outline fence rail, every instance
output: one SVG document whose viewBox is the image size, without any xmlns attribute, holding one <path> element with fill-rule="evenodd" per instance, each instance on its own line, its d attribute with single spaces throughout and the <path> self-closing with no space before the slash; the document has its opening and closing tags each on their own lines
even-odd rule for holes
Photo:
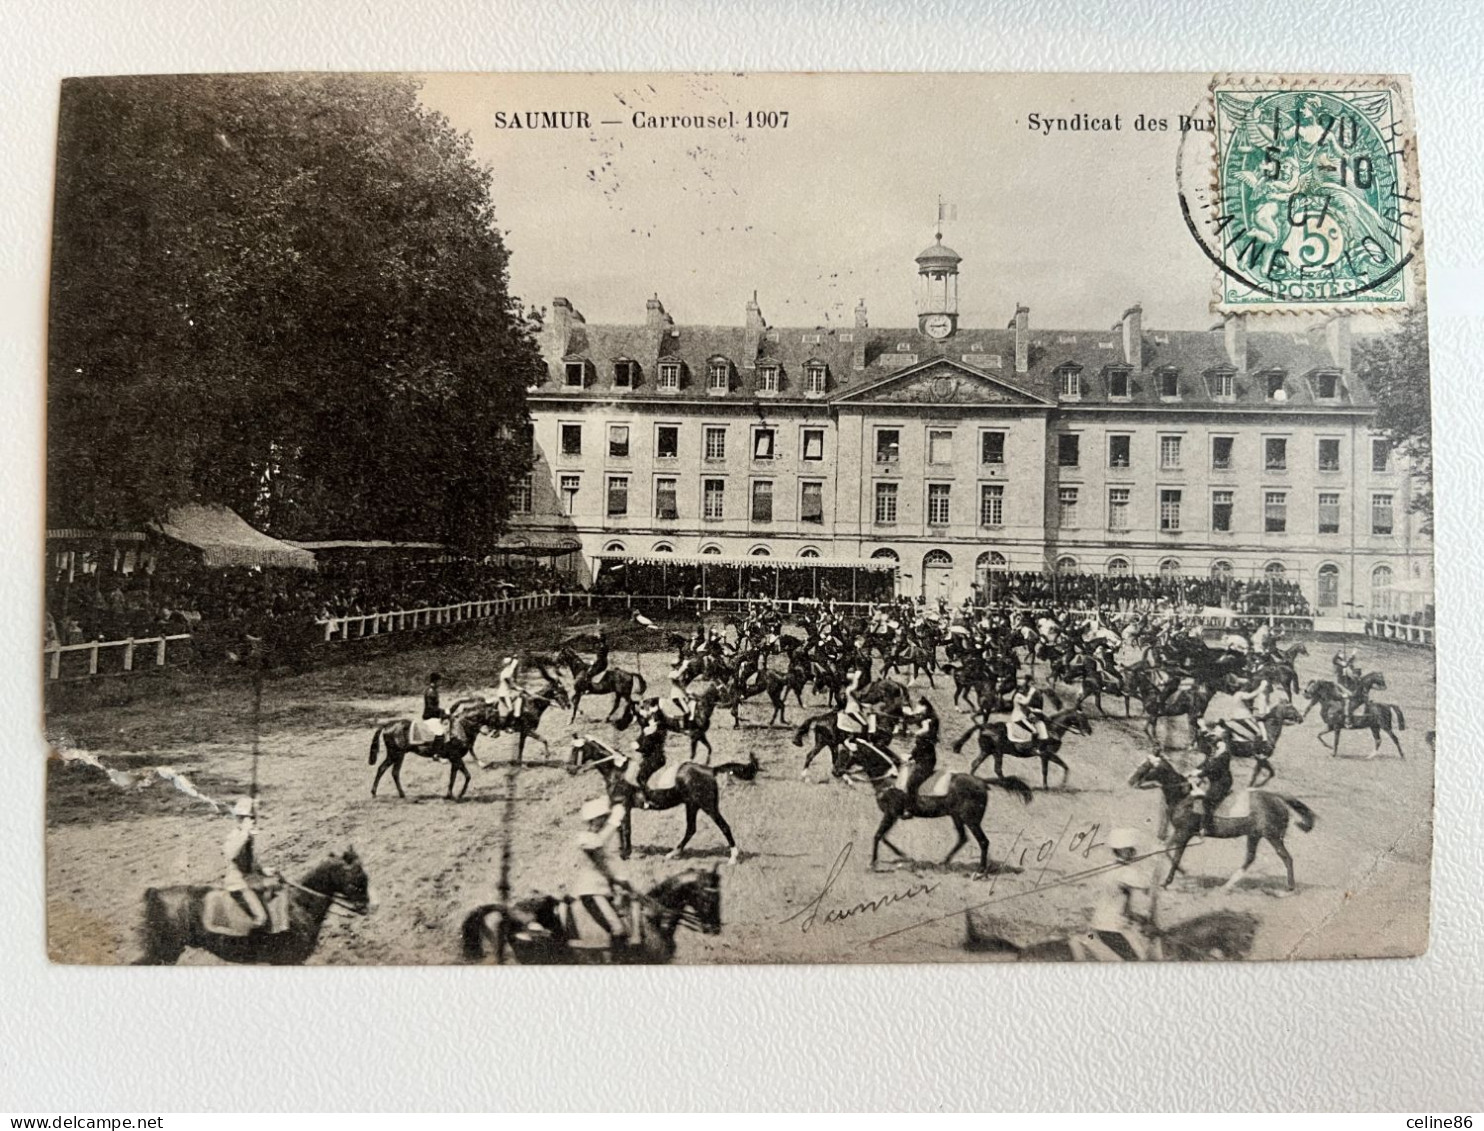
<svg viewBox="0 0 1484 1131">
<path fill-rule="evenodd" d="M 568 594 L 540 593 L 515 597 L 328 618 L 319 621 L 323 644 L 363 639 L 388 634 L 489 619 L 571 602 Z"/>
<path fill-rule="evenodd" d="M 143 670 L 157 669 L 188 662 L 193 654 L 191 634 L 173 635 L 115 641 L 98 641 L 67 645 L 53 644 L 43 647 L 46 682 L 58 682 L 93 678 L 102 675 L 126 674 Z"/>
</svg>

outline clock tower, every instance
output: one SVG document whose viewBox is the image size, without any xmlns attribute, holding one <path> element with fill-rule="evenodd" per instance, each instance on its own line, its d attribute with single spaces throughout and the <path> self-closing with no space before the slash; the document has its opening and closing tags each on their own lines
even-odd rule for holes
<svg viewBox="0 0 1484 1131">
<path fill-rule="evenodd" d="M 947 340 L 956 332 L 958 316 L 958 266 L 962 259 L 957 253 L 943 244 L 941 232 L 938 232 L 935 244 L 922 251 L 916 258 L 919 280 L 918 317 L 920 332 L 937 341 Z"/>
</svg>

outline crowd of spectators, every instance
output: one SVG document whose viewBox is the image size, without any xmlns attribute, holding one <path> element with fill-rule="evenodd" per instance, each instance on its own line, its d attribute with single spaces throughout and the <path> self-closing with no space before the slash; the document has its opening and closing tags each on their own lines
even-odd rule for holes
<svg viewBox="0 0 1484 1131">
<path fill-rule="evenodd" d="M 1006 572 L 991 575 L 988 586 L 979 587 L 978 600 L 990 603 L 1008 601 L 1019 604 L 1114 608 L 1125 611 L 1140 611 L 1165 606 L 1190 607 L 1218 607 L 1242 614 L 1290 616 L 1312 616 L 1312 610 L 1298 583 L 1284 576 L 1265 576 L 1249 580 L 1218 577 L 1186 577 L 1171 575 L 1133 575 L 1052 574 L 1028 572 Z"/>
<path fill-rule="evenodd" d="M 329 564 L 318 571 L 246 568 L 208 569 L 193 565 L 160 563 L 152 572 L 87 574 L 69 579 L 65 573 L 51 578 L 47 591 L 46 643 L 72 644 L 180 634 L 267 635 L 291 625 L 307 632 L 317 623 L 335 617 L 445 605 L 562 588 L 560 578 L 548 566 L 519 558 L 505 563 L 464 560 Z"/>
</svg>

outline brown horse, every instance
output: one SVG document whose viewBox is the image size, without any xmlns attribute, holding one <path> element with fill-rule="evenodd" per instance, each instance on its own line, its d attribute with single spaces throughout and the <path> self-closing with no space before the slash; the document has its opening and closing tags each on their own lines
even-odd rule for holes
<svg viewBox="0 0 1484 1131">
<path fill-rule="evenodd" d="M 1383 732 L 1390 738 L 1401 758 L 1405 756 L 1395 730 L 1405 730 L 1405 717 L 1401 706 L 1366 700 L 1358 713 L 1353 711 L 1343 692 L 1331 681 L 1317 680 L 1305 685 L 1304 694 L 1309 701 L 1303 716 L 1317 703 L 1321 704 L 1321 718 L 1325 727 L 1317 737 L 1320 742 L 1331 747 L 1331 755 L 1337 757 L 1341 734 L 1346 729 L 1369 729 L 1373 736 L 1373 751 L 1369 758 L 1378 756 Z M 1372 672 L 1362 678 L 1360 693 L 1368 694 L 1371 688 L 1386 689 L 1386 684 L 1382 673 Z M 1325 743 L 1325 735 L 1332 735 L 1332 743 Z"/>
<path fill-rule="evenodd" d="M 324 920 L 333 905 L 354 914 L 365 914 L 371 907 L 368 876 L 352 848 L 319 864 L 298 883 L 288 882 L 289 929 L 275 933 L 255 933 L 238 937 L 209 932 L 203 925 L 203 905 L 210 886 L 180 886 L 145 889 L 141 935 L 143 954 L 135 964 L 146 965 L 174 964 L 188 947 L 204 950 L 228 962 L 295 965 L 304 963 L 315 950 Z"/>
<path fill-rule="evenodd" d="M 1308 832 L 1314 827 L 1316 816 L 1306 804 L 1290 796 L 1251 789 L 1249 816 L 1232 818 L 1214 817 L 1208 835 L 1220 839 L 1246 837 L 1247 844 L 1244 862 L 1223 886 L 1229 891 L 1247 873 L 1254 861 L 1260 841 L 1267 840 L 1284 864 L 1287 876 L 1287 891 L 1295 890 L 1293 860 L 1284 843 L 1291 808 L 1297 816 L 1299 831 Z M 1128 783 L 1136 788 L 1157 788 L 1161 791 L 1170 832 L 1168 839 L 1172 857 L 1171 868 L 1162 886 L 1168 886 L 1174 877 L 1189 841 L 1201 831 L 1202 819 L 1190 797 L 1190 783 L 1165 759 L 1156 753 L 1150 755 L 1131 775 Z"/>
<path fill-rule="evenodd" d="M 513 717 L 499 711 L 494 703 L 482 715 L 483 726 L 492 734 L 511 732 L 517 735 L 516 764 L 522 764 L 524 747 L 528 738 L 533 737 L 542 744 L 544 757 L 550 758 L 550 744 L 536 731 L 546 708 L 554 704 L 564 710 L 571 705 L 567 692 L 559 680 L 546 674 L 541 686 L 534 691 L 525 690 L 521 694 L 521 713 Z M 494 763 L 481 763 L 481 768 L 487 768 Z"/>
<path fill-rule="evenodd" d="M 622 705 L 633 706 L 637 698 L 645 692 L 647 684 L 642 674 L 611 665 L 595 677 L 590 674 L 590 665 L 570 648 L 562 648 L 557 655 L 557 660 L 569 668 L 574 680 L 570 721 L 575 721 L 584 694 L 612 694 L 615 700 L 604 719 L 609 721 Z"/>
<path fill-rule="evenodd" d="M 1059 755 L 1064 737 L 1070 730 L 1089 738 L 1092 733 L 1091 724 L 1085 713 L 1075 706 L 1046 717 L 1049 737 L 1044 742 L 1034 738 L 1029 741 L 1017 742 L 1010 739 L 1007 724 L 1003 722 L 977 724 L 964 733 L 955 743 L 953 748 L 957 753 L 976 730 L 979 734 L 979 754 L 971 764 L 969 771 L 972 775 L 987 758 L 993 758 L 996 778 L 1003 778 L 1002 764 L 1005 756 L 1020 758 L 1041 758 L 1043 770 L 1043 789 L 1049 789 L 1049 765 L 1055 763 L 1063 769 L 1063 788 L 1069 776 L 1069 768 Z"/>
<path fill-rule="evenodd" d="M 453 786 L 459 775 L 463 776 L 463 785 L 458 794 L 459 800 L 465 795 L 472 777 L 463 762 L 472 754 L 475 740 L 492 709 L 483 699 L 471 697 L 456 701 L 448 710 L 448 734 L 442 741 L 411 742 L 412 721 L 404 719 L 381 725 L 374 731 L 369 750 L 368 765 L 376 765 L 378 755 L 384 744 L 385 756 L 374 777 L 371 793 L 375 798 L 381 777 L 389 771 L 400 798 L 406 798 L 400 779 L 402 763 L 408 753 L 431 759 L 447 758 L 450 766 L 448 788 L 444 799 L 454 800 Z"/>
<path fill-rule="evenodd" d="M 624 948 L 574 946 L 571 931 L 560 910 L 562 901 L 551 895 L 540 895 L 508 907 L 497 903 L 481 905 L 465 915 L 461 932 L 463 960 L 474 963 L 491 954 L 498 965 L 511 955 L 520 965 L 607 963 L 622 964 L 666 964 L 674 960 L 676 931 L 683 926 L 709 934 L 719 934 L 721 923 L 720 873 L 714 868 L 709 871 L 690 870 L 664 880 L 643 895 L 633 894 L 640 904 L 639 924 L 632 941 Z"/>
</svg>

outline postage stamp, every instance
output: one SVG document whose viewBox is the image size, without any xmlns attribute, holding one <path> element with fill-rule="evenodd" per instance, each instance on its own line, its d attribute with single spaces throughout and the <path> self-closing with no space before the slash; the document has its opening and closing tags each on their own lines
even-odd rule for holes
<svg viewBox="0 0 1484 1131">
<path fill-rule="evenodd" d="M 1211 86 L 1214 116 L 1214 219 L 1208 231 L 1221 271 L 1216 308 L 1223 311 L 1401 309 L 1413 303 L 1416 287 L 1414 264 L 1419 199 L 1414 174 L 1414 141 L 1404 91 L 1394 78 L 1372 83 L 1218 78 Z"/>
</svg>

